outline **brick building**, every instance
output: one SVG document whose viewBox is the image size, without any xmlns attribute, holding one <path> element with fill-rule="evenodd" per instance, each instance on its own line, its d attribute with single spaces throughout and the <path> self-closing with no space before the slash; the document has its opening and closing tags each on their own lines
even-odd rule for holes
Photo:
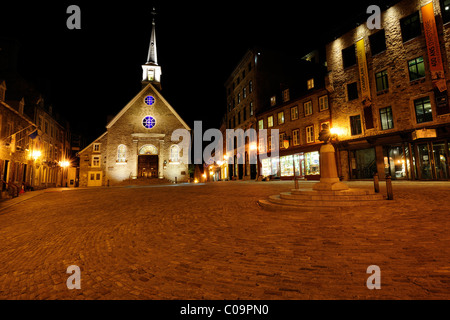
<svg viewBox="0 0 450 320">
<path fill-rule="evenodd" d="M 388 175 L 395 179 L 449 180 L 450 112 L 448 101 L 448 95 L 450 40 L 450 1 L 446 0 L 427 1 L 423 0 L 404 0 L 382 12 L 381 29 L 370 30 L 365 23 L 337 38 L 326 45 L 327 65 L 330 72 L 326 80 L 332 106 L 332 126 L 338 132 L 341 175 L 346 179 L 369 179 L 377 172 L 381 179 Z"/>
<path fill-rule="evenodd" d="M 166 179 L 172 181 L 187 181 L 189 177 L 188 163 L 182 159 L 182 150 L 178 143 L 171 140 L 173 132 L 178 129 L 184 129 L 190 132 L 190 128 L 181 118 L 160 93 L 161 87 L 161 68 L 157 62 L 155 28 L 155 21 L 153 20 L 151 40 L 146 64 L 142 66 L 143 72 L 142 83 L 144 88 L 107 124 L 107 131 L 77 154 L 80 158 L 80 186 L 102 186 L 118 184 L 125 180 L 132 179 Z"/>
</svg>

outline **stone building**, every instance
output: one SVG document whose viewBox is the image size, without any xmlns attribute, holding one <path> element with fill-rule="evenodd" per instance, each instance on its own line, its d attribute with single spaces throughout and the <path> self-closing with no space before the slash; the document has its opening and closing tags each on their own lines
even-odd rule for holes
<svg viewBox="0 0 450 320">
<path fill-rule="evenodd" d="M 338 134 L 341 172 L 345 179 L 371 179 L 376 172 L 382 180 L 388 174 L 394 179 L 449 180 L 450 112 L 448 101 L 448 95 L 450 40 L 450 0 L 404 0 L 382 12 L 381 29 L 370 30 L 365 22 L 326 45 L 327 64 L 330 72 L 326 80 L 332 106 L 332 126 Z"/>
<path fill-rule="evenodd" d="M 107 131 L 77 154 L 80 158 L 80 186 L 102 186 L 118 184 L 126 180 L 135 179 L 164 179 L 172 181 L 187 181 L 189 177 L 187 161 L 183 160 L 185 150 L 179 146 L 180 141 L 172 142 L 172 133 L 179 128 L 191 132 L 189 127 L 164 98 L 161 94 L 161 68 L 158 64 L 156 44 L 155 23 L 153 18 L 151 41 L 146 64 L 142 66 L 143 72 L 142 82 L 143 88 L 107 125 Z"/>
</svg>

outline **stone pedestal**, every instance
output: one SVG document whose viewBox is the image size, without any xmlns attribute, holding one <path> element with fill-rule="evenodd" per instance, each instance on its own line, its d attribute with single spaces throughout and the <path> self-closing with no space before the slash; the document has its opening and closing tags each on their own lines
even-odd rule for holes
<svg viewBox="0 0 450 320">
<path fill-rule="evenodd" d="M 320 171 L 321 177 L 320 181 L 313 186 L 313 190 L 320 191 L 336 191 L 347 190 L 350 188 L 344 183 L 340 182 L 337 171 L 336 163 L 335 158 L 335 150 L 333 146 L 329 143 L 323 145 L 320 149 Z"/>
</svg>

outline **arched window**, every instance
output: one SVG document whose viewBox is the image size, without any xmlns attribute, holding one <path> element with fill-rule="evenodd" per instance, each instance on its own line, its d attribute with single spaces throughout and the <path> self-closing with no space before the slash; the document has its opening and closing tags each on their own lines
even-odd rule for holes
<svg viewBox="0 0 450 320">
<path fill-rule="evenodd" d="M 118 146 L 117 157 L 117 162 L 120 163 L 125 163 L 127 162 L 126 157 L 126 153 L 127 149 L 125 145 L 120 145 Z"/>
<path fill-rule="evenodd" d="M 170 162 L 179 162 L 180 158 L 180 149 L 178 145 L 172 145 L 170 149 Z"/>
</svg>

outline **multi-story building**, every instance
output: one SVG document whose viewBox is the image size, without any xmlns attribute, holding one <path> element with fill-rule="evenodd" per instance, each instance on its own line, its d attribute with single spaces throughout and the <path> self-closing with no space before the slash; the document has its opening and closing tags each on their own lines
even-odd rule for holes
<svg viewBox="0 0 450 320">
<path fill-rule="evenodd" d="M 330 102 L 333 106 L 331 119 L 333 130 L 338 133 L 338 145 L 341 173 L 344 179 L 370 179 L 376 173 L 383 179 L 388 174 L 394 179 L 449 180 L 450 114 L 447 85 L 450 79 L 449 63 L 450 51 L 450 0 L 403 0 L 381 13 L 381 29 L 370 30 L 366 24 L 362 24 L 326 45 L 327 66 L 330 72 L 326 80 L 330 95 Z"/>
<path fill-rule="evenodd" d="M 311 72 L 317 68 L 311 63 L 291 57 L 283 53 L 257 48 L 247 51 L 228 79 L 225 84 L 226 94 L 226 115 L 224 119 L 224 125 L 226 129 L 241 130 L 257 129 L 257 115 L 274 106 L 268 104 L 275 92 L 288 89 L 287 83 L 298 81 L 306 83 Z M 236 179 L 241 180 L 254 179 L 261 174 L 257 164 L 250 164 L 249 157 L 251 145 L 246 138 L 243 154 L 240 153 L 235 142 L 234 150 L 227 150 L 224 146 L 224 161 L 221 165 L 222 179 Z M 228 176 L 223 176 L 224 172 Z"/>
</svg>

